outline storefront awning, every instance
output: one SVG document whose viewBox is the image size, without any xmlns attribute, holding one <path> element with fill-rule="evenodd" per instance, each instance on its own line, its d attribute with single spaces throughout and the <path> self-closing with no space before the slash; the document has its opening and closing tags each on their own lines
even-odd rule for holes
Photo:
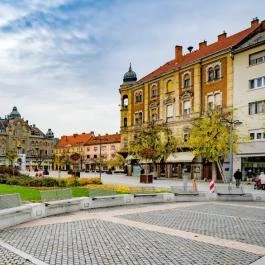
<svg viewBox="0 0 265 265">
<path fill-rule="evenodd" d="M 194 158 L 195 157 L 193 153 L 191 152 L 176 152 L 178 153 L 173 153 L 169 155 L 169 156 L 166 160 L 167 163 L 173 163 L 188 162 L 192 162 L 192 161 Z"/>
</svg>

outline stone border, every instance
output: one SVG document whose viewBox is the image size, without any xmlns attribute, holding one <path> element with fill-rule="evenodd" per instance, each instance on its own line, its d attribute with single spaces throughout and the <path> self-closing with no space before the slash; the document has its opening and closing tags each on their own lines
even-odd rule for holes
<svg viewBox="0 0 265 265">
<path fill-rule="evenodd" d="M 196 196 L 187 194 L 181 195 L 170 193 L 158 193 L 154 194 L 152 193 L 150 197 L 148 194 L 139 195 L 135 196 L 134 194 L 105 196 L 85 197 L 75 198 L 62 201 L 54 201 L 51 203 L 35 203 L 27 204 L 18 207 L 0 210 L 0 215 L 1 219 L 0 224 L 0 229 L 6 228 L 36 219 L 43 218 L 49 216 L 73 212 L 76 211 L 107 207 L 128 205 L 157 203 L 180 202 L 197 202 L 220 201 L 265 201 L 265 193 L 257 195 L 251 194 L 246 194 L 246 196 L 226 195 L 219 196 L 215 193 L 200 193 Z M 26 217 L 22 214 L 18 214 L 26 207 L 27 210 Z"/>
</svg>

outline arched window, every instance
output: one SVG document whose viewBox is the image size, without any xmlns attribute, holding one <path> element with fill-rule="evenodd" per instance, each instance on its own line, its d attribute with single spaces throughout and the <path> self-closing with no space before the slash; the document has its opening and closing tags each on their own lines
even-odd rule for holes
<svg viewBox="0 0 265 265">
<path fill-rule="evenodd" d="M 123 122 L 123 126 L 126 127 L 127 127 L 127 118 L 124 118 Z"/>
<path fill-rule="evenodd" d="M 183 87 L 185 88 L 189 88 L 191 84 L 190 76 L 188 73 L 184 75 L 183 80 Z"/>
<path fill-rule="evenodd" d="M 167 93 L 169 93 L 173 91 L 173 84 L 172 80 L 169 80 L 167 83 L 166 87 L 167 89 Z"/>
<path fill-rule="evenodd" d="M 124 95 L 122 99 L 122 107 L 127 108 L 128 106 L 128 95 Z"/>
<path fill-rule="evenodd" d="M 214 69 L 214 78 L 216 79 L 220 79 L 221 77 L 220 66 L 218 65 L 216 65 Z"/>
<path fill-rule="evenodd" d="M 135 93 L 135 103 L 137 103 L 142 102 L 143 99 L 142 95 L 142 91 L 139 91 Z"/>
<path fill-rule="evenodd" d="M 208 70 L 208 81 L 213 81 L 214 79 L 214 70 L 211 66 Z"/>
<path fill-rule="evenodd" d="M 158 95 L 157 88 L 154 84 L 151 88 L 151 90 L 150 97 L 153 98 L 157 97 Z"/>
</svg>

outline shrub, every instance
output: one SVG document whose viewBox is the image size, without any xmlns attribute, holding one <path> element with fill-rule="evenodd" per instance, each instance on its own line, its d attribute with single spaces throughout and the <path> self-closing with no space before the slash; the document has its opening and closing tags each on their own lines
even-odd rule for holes
<svg viewBox="0 0 265 265">
<path fill-rule="evenodd" d="M 130 188 L 128 186 L 122 185 L 118 185 L 114 187 L 114 190 L 119 193 L 130 193 Z"/>
<path fill-rule="evenodd" d="M 67 179 L 66 180 L 66 185 L 69 187 L 75 187 L 80 186 L 80 184 L 77 178 L 75 177 L 71 177 Z"/>
<path fill-rule="evenodd" d="M 0 174 L 6 174 L 14 176 L 18 176 L 20 175 L 18 170 L 16 168 L 4 166 L 0 166 Z"/>
<path fill-rule="evenodd" d="M 42 180 L 42 186 L 48 187 L 59 186 L 59 184 L 57 180 L 57 179 L 49 177 L 43 177 Z"/>
<path fill-rule="evenodd" d="M 99 177 L 93 177 L 91 178 L 80 178 L 79 181 L 80 185 L 83 186 L 93 184 L 102 184 L 102 183 Z"/>
</svg>

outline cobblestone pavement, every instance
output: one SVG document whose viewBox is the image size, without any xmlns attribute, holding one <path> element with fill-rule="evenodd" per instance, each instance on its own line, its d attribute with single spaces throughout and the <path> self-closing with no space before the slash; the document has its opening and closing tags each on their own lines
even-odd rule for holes
<svg viewBox="0 0 265 265">
<path fill-rule="evenodd" d="M 23 258 L 8 250 L 2 247 L 0 247 L 0 264 L 3 265 L 34 265 L 31 262 Z"/>
<path fill-rule="evenodd" d="M 47 264 L 62 264 L 123 265 L 129 264 L 171 265 L 175 264 L 184 265 L 249 265 L 265 255 L 264 232 L 260 235 L 262 224 L 265 231 L 265 206 L 253 203 L 252 208 L 250 204 L 246 205 L 233 203 L 233 204 L 219 203 L 174 203 L 151 205 L 120 207 L 77 212 L 67 215 L 45 218 L 4 230 L 0 232 L 0 239 L 6 244 L 43 262 Z M 40 264 L 35 261 L 30 262 L 2 247 L 0 242 L 0 264 Z M 243 242 L 236 235 L 238 231 L 246 229 Z M 257 230 L 251 228 L 251 223 L 258 226 Z"/>
<path fill-rule="evenodd" d="M 225 205 L 211 204 L 207 205 L 205 204 L 196 206 L 188 207 L 184 209 L 175 209 L 168 211 L 159 211 L 121 216 L 123 218 L 145 223 L 187 231 L 195 233 L 242 242 L 261 246 L 265 246 L 265 208 L 261 209 Z"/>
</svg>

